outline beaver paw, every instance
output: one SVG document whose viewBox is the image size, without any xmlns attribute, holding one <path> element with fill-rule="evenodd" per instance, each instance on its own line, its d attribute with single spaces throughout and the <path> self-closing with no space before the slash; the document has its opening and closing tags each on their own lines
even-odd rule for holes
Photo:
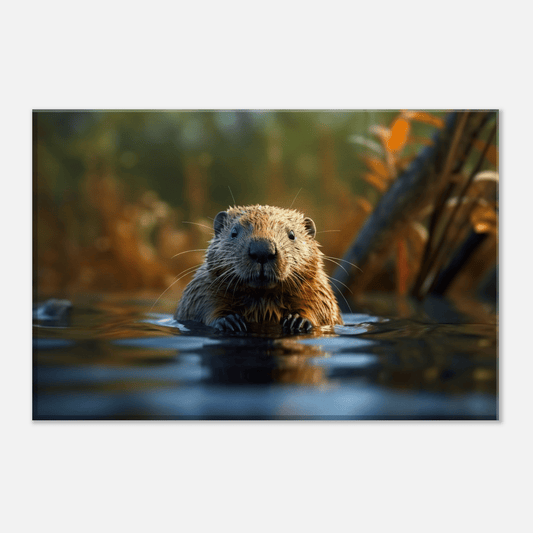
<svg viewBox="0 0 533 533">
<path fill-rule="evenodd" d="M 248 330 L 243 318 L 239 315 L 235 314 L 233 315 L 229 315 L 217 319 L 210 325 L 220 331 L 245 332 Z"/>
<path fill-rule="evenodd" d="M 284 331 L 289 331 L 290 333 L 305 332 L 310 332 L 314 325 L 307 319 L 302 317 L 296 313 L 294 314 L 290 314 L 283 318 L 281 322 Z"/>
</svg>

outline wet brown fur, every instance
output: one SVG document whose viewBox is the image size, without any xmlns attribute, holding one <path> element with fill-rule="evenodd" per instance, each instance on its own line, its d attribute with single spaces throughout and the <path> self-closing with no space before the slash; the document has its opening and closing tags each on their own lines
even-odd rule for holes
<svg viewBox="0 0 533 533">
<path fill-rule="evenodd" d="M 323 266 L 323 255 L 314 237 L 315 229 L 314 223 L 298 211 L 268 206 L 233 207 L 218 215 L 215 221 L 215 234 L 207 250 L 206 259 L 184 291 L 174 317 L 179 320 L 192 320 L 212 325 L 215 320 L 231 314 L 240 314 L 247 323 L 278 324 L 287 315 L 297 313 L 315 326 L 343 324 L 340 311 Z M 262 267 L 249 258 L 250 243 L 258 238 L 273 243 L 277 251 L 276 259 L 264 266 L 262 281 L 257 281 Z M 291 240 L 288 233 L 292 230 L 296 238 Z M 232 232 L 238 232 L 237 236 L 232 237 Z"/>
</svg>

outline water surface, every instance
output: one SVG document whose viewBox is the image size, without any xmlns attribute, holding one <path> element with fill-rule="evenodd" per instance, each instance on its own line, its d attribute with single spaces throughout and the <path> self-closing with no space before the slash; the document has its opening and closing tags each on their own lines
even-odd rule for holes
<svg viewBox="0 0 533 533">
<path fill-rule="evenodd" d="M 345 325 L 296 336 L 283 335 L 278 332 L 258 332 L 251 334 L 219 334 L 208 328 L 189 323 L 179 324 L 172 319 L 172 302 L 163 302 L 150 311 L 154 299 L 103 295 L 73 299 L 70 310 L 66 303 L 44 306 L 44 300 L 34 307 L 33 419 L 498 419 L 497 375 L 497 320 L 493 311 L 482 306 L 457 306 L 443 300 L 426 301 L 422 306 L 381 296 L 360 306 L 359 312 L 344 315 Z"/>
</svg>

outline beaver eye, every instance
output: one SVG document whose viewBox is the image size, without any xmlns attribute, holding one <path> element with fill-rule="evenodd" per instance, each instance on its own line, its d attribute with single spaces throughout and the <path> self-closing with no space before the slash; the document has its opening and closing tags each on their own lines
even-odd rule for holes
<svg viewBox="0 0 533 533">
<path fill-rule="evenodd" d="M 294 240 L 295 240 L 296 237 L 295 236 L 294 231 L 290 230 L 292 231 L 289 231 L 288 235 L 289 239 Z"/>
<path fill-rule="evenodd" d="M 234 227 L 231 232 L 231 238 L 236 238 L 238 235 L 238 228 L 236 227 Z"/>
</svg>

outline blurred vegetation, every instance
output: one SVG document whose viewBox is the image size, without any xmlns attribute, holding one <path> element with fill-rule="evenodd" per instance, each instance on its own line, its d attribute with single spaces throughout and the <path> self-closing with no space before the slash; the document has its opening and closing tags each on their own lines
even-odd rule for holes
<svg viewBox="0 0 533 533">
<path fill-rule="evenodd" d="M 403 171 L 443 124 L 444 112 L 404 114 L 398 111 L 110 111 L 36 111 L 33 115 L 34 174 L 33 178 L 34 298 L 51 295 L 65 297 L 81 292 L 145 290 L 162 291 L 176 281 L 172 290 L 179 294 L 192 276 L 177 277 L 201 262 L 211 233 L 212 217 L 230 205 L 269 204 L 300 209 L 315 220 L 325 254 L 337 258 L 342 256 L 391 182 Z M 365 289 L 395 290 L 406 283 L 394 267 L 396 247 L 389 261 L 365 283 Z M 423 232 L 416 231 L 412 253 L 423 254 Z M 494 244 L 484 260 L 487 265 L 496 261 Z M 496 154 L 483 168 L 497 168 Z"/>
</svg>

